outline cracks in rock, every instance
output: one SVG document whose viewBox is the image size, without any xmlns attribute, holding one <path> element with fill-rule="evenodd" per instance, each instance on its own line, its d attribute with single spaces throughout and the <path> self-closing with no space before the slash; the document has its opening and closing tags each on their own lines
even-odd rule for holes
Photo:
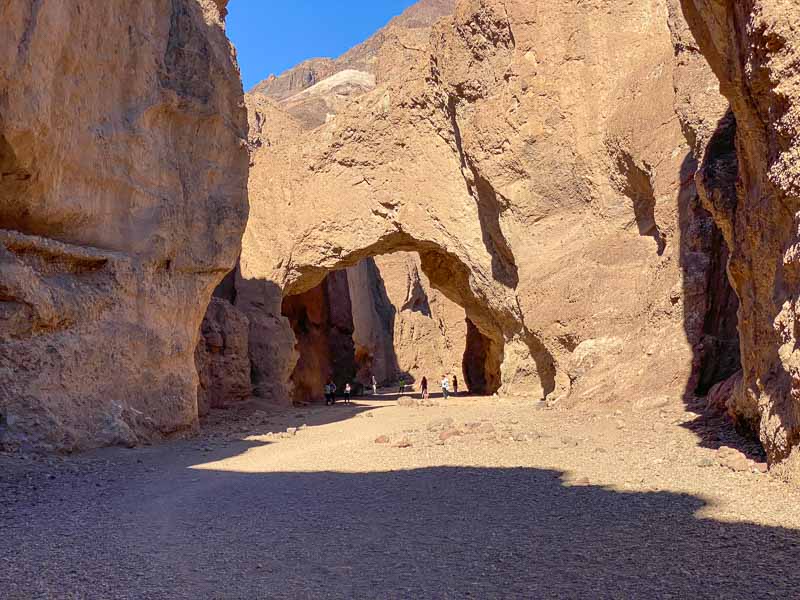
<svg viewBox="0 0 800 600">
<path fill-rule="evenodd" d="M 494 279 L 507 287 L 515 289 L 520 281 L 514 255 L 500 225 L 501 216 L 507 207 L 507 202 L 500 202 L 501 198 L 489 181 L 482 176 L 464 151 L 462 135 L 457 116 L 457 99 L 449 95 L 446 109 L 451 125 L 468 192 L 476 201 L 483 240 L 486 249 L 492 258 L 492 274 Z M 465 171 L 469 171 L 470 177 L 466 175 Z"/>
<path fill-rule="evenodd" d="M 163 60 L 163 69 L 159 74 L 159 81 L 162 87 L 173 91 L 182 99 L 196 102 L 203 106 L 208 105 L 213 94 L 211 71 L 211 51 L 204 35 L 198 31 L 197 17 L 189 12 L 195 8 L 189 7 L 181 0 L 172 0 L 171 22 L 167 46 Z"/>
<path fill-rule="evenodd" d="M 619 182 L 620 191 L 632 200 L 635 220 L 640 235 L 653 238 L 657 246 L 657 252 L 659 256 L 663 255 L 667 244 L 666 236 L 660 229 L 656 220 L 655 213 L 656 199 L 649 168 L 646 164 L 640 167 L 629 153 L 621 149 L 616 154 L 617 167 L 624 179 Z"/>
<path fill-rule="evenodd" d="M 23 63 L 27 58 L 30 50 L 30 46 L 33 34 L 38 22 L 38 16 L 44 0 L 32 0 L 30 7 L 30 15 L 26 20 L 25 27 L 18 46 L 17 53 L 17 60 L 18 64 Z"/>
</svg>

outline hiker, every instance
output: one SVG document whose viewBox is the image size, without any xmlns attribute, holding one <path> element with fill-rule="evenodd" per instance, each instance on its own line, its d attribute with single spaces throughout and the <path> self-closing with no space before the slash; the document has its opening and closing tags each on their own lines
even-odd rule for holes
<svg viewBox="0 0 800 600">
<path fill-rule="evenodd" d="M 349 382 L 345 384 L 344 392 L 344 396 L 345 404 L 350 404 L 351 402 L 351 392 L 352 390 L 351 385 Z"/>
<path fill-rule="evenodd" d="M 325 404 L 328 405 L 331 403 L 332 393 L 332 384 L 329 379 L 328 382 L 325 383 L 324 388 Z"/>
<path fill-rule="evenodd" d="M 330 383 L 330 387 L 331 391 L 330 396 L 330 405 L 334 405 L 336 400 L 336 395 L 337 387 L 335 383 L 331 380 Z"/>
<path fill-rule="evenodd" d="M 458 395 L 458 380 L 456 375 L 454 375 L 453 378 L 453 395 Z"/>
<path fill-rule="evenodd" d="M 427 400 L 428 398 L 428 384 L 427 377 L 423 376 L 421 381 L 421 385 L 422 399 Z"/>
<path fill-rule="evenodd" d="M 399 379 L 399 392 L 400 394 L 404 393 L 405 389 L 405 380 L 404 376 L 401 375 Z"/>
<path fill-rule="evenodd" d="M 449 383 L 448 379 L 446 375 L 445 374 L 442 378 L 441 383 L 441 387 L 444 399 L 448 399 L 449 387 Z"/>
<path fill-rule="evenodd" d="M 377 381 L 375 376 L 373 374 L 371 378 L 372 384 L 373 395 L 377 395 Z"/>
</svg>

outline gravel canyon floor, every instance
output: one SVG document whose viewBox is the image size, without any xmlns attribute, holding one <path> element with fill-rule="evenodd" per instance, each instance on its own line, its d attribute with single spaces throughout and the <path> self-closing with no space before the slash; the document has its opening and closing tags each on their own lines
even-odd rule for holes
<svg viewBox="0 0 800 600">
<path fill-rule="evenodd" d="M 200 438 L 146 448 L 106 450 L 73 458 L 0 456 L 0 595 L 4 598 L 225 598 L 736 598 L 797 597 L 800 577 L 796 567 L 800 551 L 800 491 L 762 472 L 758 457 L 739 454 L 752 450 L 733 433 L 719 430 L 699 412 L 653 403 L 621 412 L 555 411 L 518 399 L 461 397 L 424 405 L 398 406 L 397 396 L 387 395 L 348 406 L 311 407 L 278 414 L 251 409 L 212 413 Z"/>
</svg>

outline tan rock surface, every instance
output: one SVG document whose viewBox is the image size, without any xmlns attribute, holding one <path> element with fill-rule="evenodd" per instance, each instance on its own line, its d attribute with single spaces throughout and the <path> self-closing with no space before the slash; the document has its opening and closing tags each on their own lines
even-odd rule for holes
<svg viewBox="0 0 800 600">
<path fill-rule="evenodd" d="M 12 0 L 0 6 L 0 206 L 0 435 L 4 444 L 66 449 L 137 441 L 194 428 L 197 422 L 197 375 L 193 360 L 200 324 L 212 290 L 235 261 L 246 216 L 247 155 L 243 143 L 247 125 L 238 70 L 219 15 L 224 2 L 204 0 L 130 2 L 114 0 L 95 3 Z"/>
<path fill-rule="evenodd" d="M 691 396 L 708 371 L 708 387 L 736 369 L 735 327 L 729 317 L 735 306 L 724 275 L 724 243 L 701 205 L 693 184 L 695 139 L 687 139 L 678 117 L 686 102 L 687 86 L 676 92 L 681 77 L 694 79 L 675 56 L 676 38 L 692 35 L 665 0 L 586 5 L 567 11 L 559 4 L 461 0 L 453 17 L 437 24 L 426 47 L 400 55 L 388 44 L 381 49 L 387 62 L 405 65 L 378 78 L 376 89 L 358 98 L 326 125 L 254 155 L 250 181 L 251 217 L 244 239 L 241 277 L 251 285 L 275 285 L 257 312 L 275 319 L 281 295 L 311 290 L 331 270 L 355 266 L 362 258 L 400 251 L 417 252 L 432 287 L 463 308 L 471 323 L 466 338 L 474 391 L 520 393 L 532 398 L 570 398 L 570 402 L 643 401 Z M 603 352 L 576 371 L 574 353 L 583 342 L 615 340 L 613 353 Z M 708 94 L 713 108 L 725 101 Z M 254 368 L 271 373 L 269 364 Z"/>
<path fill-rule="evenodd" d="M 464 311 L 430 286 L 429 282 L 421 270 L 418 256 L 401 252 L 365 260 L 348 270 L 354 325 L 354 338 L 359 366 L 358 379 L 365 384 L 369 383 L 373 374 L 380 384 L 394 385 L 401 373 L 418 390 L 422 377 L 428 377 L 431 390 L 442 374 L 456 374 L 460 379 L 466 339 L 466 328 Z"/>
<path fill-rule="evenodd" d="M 772 462 L 787 458 L 800 440 L 800 355 L 797 350 L 798 302 L 800 279 L 798 256 L 798 215 L 800 211 L 800 106 L 800 35 L 796 26 L 800 19 L 800 4 L 785 0 L 750 0 L 738 3 L 732 0 L 682 0 L 683 10 L 700 48 L 720 82 L 720 89 L 730 102 L 733 114 L 717 123 L 698 178 L 706 201 L 733 251 L 728 269 L 733 285 L 742 301 L 740 324 L 744 394 L 748 401 L 739 413 L 750 418 L 752 428 L 757 431 Z"/>
</svg>

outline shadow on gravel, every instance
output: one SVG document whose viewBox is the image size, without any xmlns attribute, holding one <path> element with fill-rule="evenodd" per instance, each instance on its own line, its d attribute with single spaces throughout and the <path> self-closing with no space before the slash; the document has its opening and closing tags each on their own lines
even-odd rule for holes
<svg viewBox="0 0 800 600">
<path fill-rule="evenodd" d="M 0 587 L 2 598 L 190 598 L 195 599 L 326 598 L 728 598 L 795 597 L 800 583 L 800 530 L 703 519 L 704 499 L 672 493 L 622 493 L 597 486 L 572 486 L 563 472 L 523 468 L 468 468 L 446 467 L 375 473 L 296 472 L 251 474 L 192 469 L 186 464 L 148 484 L 133 478 L 100 498 L 91 486 L 33 509 L 13 508 L 0 519 Z"/>
</svg>

